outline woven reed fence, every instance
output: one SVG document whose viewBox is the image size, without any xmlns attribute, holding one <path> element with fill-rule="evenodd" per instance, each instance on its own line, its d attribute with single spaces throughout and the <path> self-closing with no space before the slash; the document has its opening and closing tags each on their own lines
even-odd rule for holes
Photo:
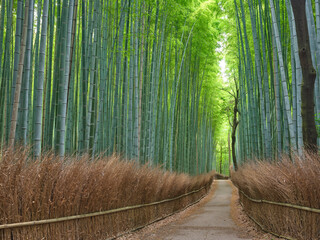
<svg viewBox="0 0 320 240">
<path fill-rule="evenodd" d="M 137 230 L 171 215 L 184 209 L 198 202 L 207 195 L 211 186 L 211 181 L 198 190 L 193 191 L 172 199 L 169 199 L 158 202 L 128 207 L 102 212 L 52 219 L 29 222 L 10 224 L 0 225 L 0 240 L 33 239 L 41 239 L 46 240 L 64 239 L 73 240 L 113 239 L 123 234 Z"/>
<path fill-rule="evenodd" d="M 254 199 L 247 195 L 239 189 L 240 202 L 244 210 L 250 218 L 266 232 L 281 238 L 292 240 L 320 240 L 320 209 L 316 209 L 312 208 L 284 203 L 280 203 L 264 200 Z"/>
</svg>

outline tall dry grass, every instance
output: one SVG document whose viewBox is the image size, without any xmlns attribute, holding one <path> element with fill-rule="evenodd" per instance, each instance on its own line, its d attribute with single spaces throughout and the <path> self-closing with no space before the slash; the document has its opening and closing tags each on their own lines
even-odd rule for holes
<svg viewBox="0 0 320 240">
<path fill-rule="evenodd" d="M 109 210 L 129 206 L 154 202 L 178 196 L 205 186 L 206 188 L 198 193 L 171 203 L 167 203 L 160 206 L 145 208 L 104 216 L 39 226 L 0 230 L 0 239 L 104 239 L 144 224 L 184 207 L 204 195 L 209 189 L 212 182 L 212 174 L 196 177 L 192 177 L 185 175 L 168 173 L 158 169 L 153 169 L 147 166 L 139 166 L 133 162 L 123 162 L 116 156 L 105 158 L 92 162 L 85 156 L 79 159 L 71 158 L 63 160 L 51 154 L 44 156 L 41 161 L 33 161 L 29 159 L 30 151 L 21 149 L 14 151 L 7 150 L 3 152 L 0 163 L 0 225 L 6 224 L 64 217 Z"/>
<path fill-rule="evenodd" d="M 282 157 L 281 162 L 275 163 L 260 162 L 247 164 L 240 168 L 238 172 L 232 174 L 232 181 L 236 186 L 251 198 L 261 200 L 268 200 L 273 202 L 286 203 L 318 209 L 320 209 L 320 156 L 313 154 L 306 153 L 303 159 L 296 156 L 293 163 L 287 155 Z M 255 203 L 249 200 L 240 193 L 240 199 L 244 206 L 244 210 L 259 223 L 263 225 L 266 230 L 285 236 L 297 239 L 320 239 L 320 214 L 301 210 L 262 203 Z"/>
</svg>

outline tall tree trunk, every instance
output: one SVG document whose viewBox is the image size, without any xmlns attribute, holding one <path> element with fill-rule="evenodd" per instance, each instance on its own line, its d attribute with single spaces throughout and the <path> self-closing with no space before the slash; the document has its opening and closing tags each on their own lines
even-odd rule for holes
<svg viewBox="0 0 320 240">
<path fill-rule="evenodd" d="M 234 104 L 233 115 L 232 132 L 232 157 L 235 171 L 239 170 L 238 169 L 238 166 L 236 156 L 236 151 L 235 147 L 236 139 L 236 131 L 239 124 L 238 117 L 237 117 L 239 112 L 238 108 L 239 98 L 239 90 L 237 89 L 236 95 L 234 96 L 235 106 Z"/>
<path fill-rule="evenodd" d="M 307 21 L 306 12 L 306 4 L 305 0 L 291 0 L 293 11 L 294 13 L 298 40 L 299 54 L 301 63 L 303 78 L 301 93 L 301 102 L 302 100 L 301 109 L 302 118 L 303 138 L 305 148 L 314 152 L 317 152 L 317 134 L 315 122 L 314 99 L 314 83 L 315 85 L 316 72 L 312 64 L 312 60 L 311 55 L 309 38 Z"/>
</svg>

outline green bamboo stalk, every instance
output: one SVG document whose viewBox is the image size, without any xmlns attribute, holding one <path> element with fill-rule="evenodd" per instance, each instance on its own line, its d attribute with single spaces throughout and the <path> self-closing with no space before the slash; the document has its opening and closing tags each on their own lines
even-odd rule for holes
<svg viewBox="0 0 320 240">
<path fill-rule="evenodd" d="M 39 53 L 40 31 L 40 25 L 42 5 L 42 0 L 38 0 L 37 7 L 37 27 L 34 46 L 33 45 L 32 58 L 32 64 L 30 70 L 30 79 L 33 79 L 30 82 L 29 101 L 28 99 L 29 108 L 28 106 L 29 111 L 28 116 L 28 131 L 29 141 L 27 142 L 33 142 L 34 140 L 34 127 L 35 111 L 36 93 L 35 95 L 34 93 L 32 97 L 32 92 L 35 92 L 38 84 L 38 76 L 37 72 L 39 68 Z"/>
<path fill-rule="evenodd" d="M 270 138 L 266 123 L 266 116 L 264 103 L 262 87 L 262 79 L 261 74 L 262 70 L 261 65 L 261 54 L 260 46 L 257 33 L 256 24 L 256 16 L 254 8 L 253 10 L 253 5 L 252 0 L 248 1 L 250 11 L 251 21 L 252 30 L 254 43 L 255 58 L 256 64 L 256 71 L 258 78 L 259 94 L 260 106 L 261 128 L 263 139 L 263 144 L 261 145 L 265 146 L 265 149 L 263 149 L 265 159 L 266 158 L 270 158 L 271 156 L 271 147 Z"/>
<path fill-rule="evenodd" d="M 117 121 L 118 116 L 118 112 L 119 106 L 118 107 L 119 99 L 120 80 L 121 72 L 121 56 L 123 45 L 124 26 L 124 22 L 125 23 L 123 14 L 121 14 L 119 22 L 119 26 L 118 49 L 116 56 L 116 71 L 115 90 L 113 108 L 113 116 L 112 125 L 111 142 L 110 151 L 112 152 L 117 149 L 116 143 L 116 131 L 120 130 L 118 125 L 119 125 Z M 123 10 L 125 8 L 127 4 L 127 0 L 121 0 L 121 4 Z"/>
<path fill-rule="evenodd" d="M 174 135 L 173 137 L 174 131 L 174 120 L 176 104 L 176 99 L 178 87 L 179 82 L 180 84 L 180 79 L 186 51 L 193 29 L 195 24 L 193 24 L 184 48 L 182 56 L 181 61 L 179 72 L 177 76 L 177 80 L 175 83 L 175 85 L 173 91 L 171 110 L 171 128 L 170 139 L 171 137 L 170 143 L 171 145 L 169 151 L 169 170 L 172 171 L 173 171 L 174 164 L 173 161 L 173 144 Z"/>
<path fill-rule="evenodd" d="M 2 59 L 3 55 L 3 39 L 4 33 L 5 9 L 5 1 L 3 0 L 1 4 L 1 8 L 0 23 L 0 59 Z M 4 104 L 1 104 L 0 111 L 0 128 L 1 126 L 0 133 L 0 142 L 3 143 L 3 130 L 5 126 L 4 119 Z M 4 81 L 2 81 L 2 64 L 0 64 L 0 76 L 1 90 L 4 89 Z M 1 93 L 3 96 L 2 90 Z"/>
<path fill-rule="evenodd" d="M 153 159 L 154 148 L 153 141 L 153 122 L 156 120 L 152 117 L 154 117 L 153 110 L 155 99 L 156 86 L 155 85 L 155 70 L 156 66 L 157 48 L 158 33 L 159 15 L 159 0 L 157 0 L 156 5 L 156 15 L 155 20 L 154 33 L 152 51 L 151 69 L 150 76 L 149 98 L 148 105 L 147 117 L 148 125 L 147 136 L 148 136 L 146 140 L 147 142 L 147 150 L 146 148 L 147 154 L 147 158 L 150 163 L 152 163 Z"/>
<path fill-rule="evenodd" d="M 56 141 L 56 148 L 60 156 L 63 157 L 65 152 L 65 138 L 67 107 L 67 100 L 69 83 L 70 61 L 71 44 L 72 30 L 73 18 L 74 0 L 70 0 L 69 6 L 67 8 L 67 2 L 68 1 L 64 0 L 63 7 L 62 15 L 63 15 L 62 25 L 65 24 L 67 25 L 64 32 L 62 30 L 62 41 L 65 39 L 61 49 L 65 49 L 65 54 L 62 54 L 62 61 L 63 67 L 61 68 L 61 72 L 62 80 L 59 87 L 59 98 L 58 102 L 59 102 L 57 113 L 57 118 L 56 137 L 55 135 Z"/>
<path fill-rule="evenodd" d="M 42 110 L 43 104 L 43 88 L 45 71 L 45 57 L 47 38 L 48 13 L 49 1 L 50 0 L 44 0 L 43 10 L 42 23 L 41 39 L 40 46 L 39 67 L 38 74 L 38 78 L 37 85 L 35 93 L 35 99 L 36 99 L 35 103 L 34 136 L 34 153 L 35 157 L 39 157 L 41 153 L 42 130 L 42 118 L 43 108 Z"/>
<path fill-rule="evenodd" d="M 8 112 L 11 106 L 10 101 L 10 94 L 9 96 L 10 91 L 11 73 L 11 50 L 12 36 L 13 8 L 13 2 L 11 1 L 7 1 L 7 24 L 6 22 L 7 27 L 6 29 L 5 44 L 4 59 L 9 59 L 9 61 L 4 61 L 3 63 L 2 84 L 1 98 L 0 103 L 3 108 L 3 119 L 1 116 L 1 118 L 5 124 L 4 131 L 5 135 L 5 139 L 7 142 L 9 131 L 9 127 L 10 115 L 6 113 Z"/>
<path fill-rule="evenodd" d="M 47 150 L 49 146 L 49 142 L 50 135 L 49 137 L 50 115 L 50 111 L 51 101 L 53 101 L 53 94 L 51 94 L 52 90 L 52 77 L 53 59 L 54 37 L 55 10 L 56 0 L 52 1 L 53 0 L 49 0 L 49 14 L 48 19 L 49 29 L 48 58 L 47 70 L 46 87 L 45 95 L 44 118 L 44 129 L 43 148 L 44 146 Z"/>
<path fill-rule="evenodd" d="M 127 132 L 128 136 L 127 138 L 128 140 L 127 145 L 128 143 L 127 155 L 129 159 L 133 159 L 133 105 L 134 77 L 134 58 L 132 52 L 134 48 L 134 33 L 133 29 L 134 27 L 133 18 L 133 14 L 131 10 L 131 15 L 130 20 L 131 18 L 130 33 L 130 49 L 132 49 L 130 52 L 129 73 L 129 79 L 128 77 L 129 82 L 128 87 L 129 85 L 129 92 L 128 113 L 128 122 L 127 124 L 128 130 Z"/>
<path fill-rule="evenodd" d="M 2 60 L 3 52 L 3 43 L 4 29 L 5 23 L 4 25 L 5 19 L 5 9 L 6 11 L 5 2 L 7 1 L 3 0 L 1 4 L 1 8 L 0 25 L 0 57 Z M 3 82 L 1 81 L 2 79 L 2 64 L 0 64 L 0 82 Z"/>
<path fill-rule="evenodd" d="M 138 85 L 139 81 L 139 64 L 138 66 L 139 60 L 139 29 L 138 23 L 139 19 L 138 10 L 139 1 L 137 0 L 135 2 L 135 15 L 136 13 L 135 22 L 135 30 L 134 28 L 135 36 L 135 41 L 134 68 L 134 75 L 135 73 L 134 80 L 134 109 L 133 140 L 133 150 L 132 155 L 134 159 L 138 162 L 139 162 L 139 118 L 140 112 L 139 101 L 141 92 Z M 140 79 L 142 79 L 141 76 Z M 142 53 L 141 56 L 142 58 Z"/>
<path fill-rule="evenodd" d="M 21 33 L 23 17 L 23 2 L 22 0 L 18 0 L 17 7 L 16 29 L 15 40 L 15 44 L 14 63 L 14 69 L 11 94 L 11 105 L 10 112 L 8 113 L 11 118 L 11 116 L 14 98 L 15 88 L 18 70 L 19 59 L 20 53 L 21 37 Z M 2 48 L 2 44 L 0 41 L 0 48 Z M 0 67 L 1 69 L 1 64 L 0 63 Z M 1 55 L 1 59 L 2 57 L 2 53 Z"/>
<path fill-rule="evenodd" d="M 97 54 L 98 34 L 98 23 L 97 14 L 99 1 L 96 0 L 94 6 L 94 13 L 95 19 L 94 17 L 93 35 L 94 41 L 93 39 L 93 44 L 91 56 L 90 82 L 89 93 L 89 99 L 87 115 L 86 124 L 86 133 L 85 142 L 86 150 L 89 151 L 90 147 L 90 141 L 92 137 L 90 133 L 92 132 L 92 128 L 91 123 L 92 119 L 93 111 L 92 111 L 95 99 L 94 98 L 94 89 L 96 86 L 96 81 L 97 83 L 96 77 L 97 71 L 96 67 L 97 61 Z"/>
<path fill-rule="evenodd" d="M 23 98 L 21 103 L 22 117 L 21 115 L 22 123 L 21 129 L 22 131 L 22 140 L 24 145 L 27 145 L 27 138 L 29 119 L 29 100 L 31 100 L 29 97 L 30 91 L 31 91 L 30 87 L 32 80 L 32 46 L 33 40 L 34 8 L 34 0 L 30 0 L 30 4 L 29 13 L 27 40 L 26 53 L 26 62 L 24 76 L 24 82 L 22 92 L 23 90 Z"/>
<path fill-rule="evenodd" d="M 22 78 L 23 73 L 24 61 L 26 47 L 27 37 L 28 22 L 29 6 L 29 0 L 26 0 L 25 5 L 24 24 L 23 24 L 21 40 L 20 55 L 19 62 L 19 66 L 15 90 L 15 94 L 12 113 L 11 123 L 10 127 L 9 144 L 10 147 L 13 147 L 14 145 L 16 131 L 16 127 L 18 114 L 18 110 L 20 99 L 20 94 Z"/>
<path fill-rule="evenodd" d="M 247 30 L 246 26 L 245 13 L 242 0 L 240 0 L 241 11 L 242 15 L 243 32 L 245 43 L 245 54 L 243 48 L 243 56 L 246 56 L 246 85 L 248 93 L 248 105 L 249 121 L 249 125 L 254 126 L 250 130 L 250 137 L 251 141 L 250 143 L 251 147 L 250 151 L 253 157 L 254 156 L 259 156 L 259 142 L 257 124 L 256 119 L 257 121 L 256 115 L 255 100 L 254 96 L 253 79 L 251 70 L 252 64 L 249 42 L 248 41 Z M 236 8 L 237 10 L 237 6 L 235 3 Z"/>
<path fill-rule="evenodd" d="M 78 151 L 81 152 L 84 148 L 85 142 L 84 144 L 85 138 L 86 120 L 86 116 L 87 94 L 87 70 L 86 72 L 87 61 L 86 63 L 87 58 L 86 54 L 87 54 L 86 50 L 87 42 L 87 33 L 86 22 L 87 18 L 86 11 L 86 1 L 82 0 L 81 9 L 82 22 L 81 23 L 82 28 L 81 45 L 81 63 L 80 94 L 79 98 L 80 104 L 79 124 L 78 145 Z"/>
<path fill-rule="evenodd" d="M 66 140 L 65 149 L 66 153 L 72 154 L 75 149 L 75 136 L 76 138 L 75 129 L 76 115 L 77 109 L 76 98 L 75 94 L 77 86 L 78 81 L 77 80 L 77 76 L 78 76 L 76 67 L 78 64 L 74 61 L 77 61 L 76 56 L 77 58 L 77 53 L 76 49 L 78 40 L 76 35 L 77 15 L 78 2 L 75 0 L 74 5 L 73 20 L 71 37 L 70 60 L 70 65 L 69 80 L 68 99 L 67 109 L 66 132 Z"/>
<path fill-rule="evenodd" d="M 264 97 L 265 103 L 266 109 L 265 107 L 266 113 L 266 124 L 268 140 L 269 144 L 268 149 L 269 147 L 270 154 L 272 154 L 272 141 L 271 130 L 270 103 L 269 82 L 268 65 L 267 63 L 268 61 L 266 53 L 266 43 L 265 39 L 267 36 L 263 25 L 262 6 L 261 0 L 259 0 L 260 27 L 262 47 L 262 53 L 263 58 L 262 59 L 263 63 L 264 89 Z M 273 155 L 269 155 L 270 158 Z"/>
<path fill-rule="evenodd" d="M 281 42 L 279 35 L 279 31 L 276 19 L 275 10 L 273 0 L 270 0 L 270 4 L 272 17 L 273 26 L 275 34 L 275 37 L 278 55 L 280 67 L 281 78 L 284 103 L 285 110 L 288 123 L 289 130 L 290 144 L 294 151 L 295 150 L 297 145 L 294 133 L 294 129 L 291 114 L 290 104 L 289 101 L 288 90 L 287 86 L 286 77 L 284 66 L 284 62 L 282 53 Z"/>
</svg>

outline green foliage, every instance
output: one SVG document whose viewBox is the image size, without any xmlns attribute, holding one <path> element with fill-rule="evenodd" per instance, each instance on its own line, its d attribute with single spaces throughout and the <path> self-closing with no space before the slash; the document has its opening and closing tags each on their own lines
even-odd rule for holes
<svg viewBox="0 0 320 240">
<path fill-rule="evenodd" d="M 110 155 L 116 152 L 142 163 L 149 162 L 153 165 L 160 165 L 169 170 L 196 174 L 211 170 L 214 161 L 215 139 L 225 134 L 225 122 L 227 118 L 224 106 L 228 96 L 221 90 L 226 87 L 220 73 L 219 64 L 223 56 L 219 50 L 221 44 L 224 40 L 225 24 L 225 14 L 224 3 L 218 0 L 165 0 L 119 0 L 115 1 L 63 0 L 35 0 L 34 9 L 33 34 L 29 31 L 33 45 L 26 65 L 33 66 L 30 70 L 30 88 L 23 98 L 28 100 L 27 117 L 25 117 L 26 144 L 37 144 L 35 156 L 40 155 L 40 150 L 53 150 L 60 153 L 60 155 L 90 153 L 93 157 L 100 153 Z M 13 75 L 13 60 L 5 70 L 0 68 L 1 100 L 0 113 L 1 144 L 6 144 L 8 134 L 3 129 L 10 125 L 10 107 L 13 95 L 8 89 L 16 87 L 11 78 L 7 81 L 1 76 Z M 0 9 L 2 26 L 3 40 L 9 30 L 15 35 L 17 18 L 17 1 L 13 1 L 12 18 L 13 31 L 9 29 L 7 13 L 9 0 L 1 3 L 4 8 Z M 5 56 L 4 48 L 8 54 L 14 53 L 16 40 L 3 42 L 1 52 L 1 67 L 6 59 L 14 58 Z M 44 16 L 45 12 L 41 3 L 49 3 L 48 16 Z M 48 19 L 47 29 L 40 26 L 42 19 Z M 31 133 L 36 128 L 36 134 Z M 22 130 L 18 123 L 18 129 Z"/>
</svg>

